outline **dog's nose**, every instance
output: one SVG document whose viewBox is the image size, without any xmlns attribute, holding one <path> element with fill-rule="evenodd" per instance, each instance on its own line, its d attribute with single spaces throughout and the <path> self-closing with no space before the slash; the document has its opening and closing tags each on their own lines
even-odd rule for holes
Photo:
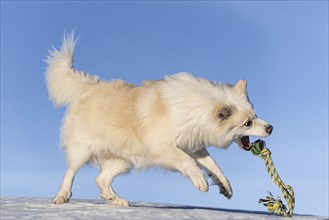
<svg viewBox="0 0 329 220">
<path fill-rule="evenodd" d="M 265 127 L 265 131 L 269 134 L 271 134 L 273 129 L 273 126 L 269 125 Z"/>
</svg>

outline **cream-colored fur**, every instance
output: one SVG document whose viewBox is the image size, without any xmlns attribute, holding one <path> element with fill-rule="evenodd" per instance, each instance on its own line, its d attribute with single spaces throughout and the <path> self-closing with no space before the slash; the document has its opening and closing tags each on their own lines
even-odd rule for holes
<svg viewBox="0 0 329 220">
<path fill-rule="evenodd" d="M 106 81 L 100 81 L 97 76 L 92 76 L 74 69 L 73 64 L 74 39 L 73 34 L 64 38 L 61 49 L 51 51 L 47 61 L 49 65 L 46 76 L 50 99 L 58 106 L 67 105 L 67 112 L 64 119 L 62 129 L 62 145 L 66 153 L 67 159 L 67 170 L 60 189 L 53 201 L 56 205 L 68 202 L 71 196 L 71 189 L 74 177 L 79 168 L 88 162 L 97 163 L 100 167 L 100 173 L 96 180 L 101 192 L 101 197 L 116 205 L 129 206 L 128 201 L 118 197 L 111 186 L 113 178 L 134 168 L 141 168 L 153 166 L 179 172 L 191 180 L 194 186 L 204 192 L 208 191 L 208 183 L 201 169 L 205 170 L 220 187 L 222 193 L 229 199 L 232 195 L 232 190 L 229 182 L 219 167 L 206 150 L 207 145 L 225 149 L 234 141 L 241 145 L 241 137 L 247 135 L 264 137 L 269 135 L 265 128 L 269 126 L 264 120 L 256 118 L 255 112 L 247 97 L 246 88 L 246 81 L 241 80 L 234 86 L 209 81 L 202 78 L 196 78 L 186 72 L 168 76 L 158 81 L 146 81 L 140 86 L 135 86 L 120 80 Z M 251 126 L 245 125 L 248 120 L 253 122 Z"/>
</svg>

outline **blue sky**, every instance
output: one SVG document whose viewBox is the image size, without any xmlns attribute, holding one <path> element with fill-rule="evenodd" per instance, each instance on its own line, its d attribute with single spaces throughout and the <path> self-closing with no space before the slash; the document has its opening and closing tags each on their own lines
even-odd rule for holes
<svg viewBox="0 0 329 220">
<path fill-rule="evenodd" d="M 201 77 L 233 84 L 240 79 L 247 79 L 249 95 L 259 116 L 274 125 L 273 135 L 265 140 L 271 150 L 274 162 L 283 180 L 295 189 L 297 213 L 328 215 L 328 1 L 134 1 L 1 1 L 1 196 L 27 196 L 52 197 L 56 194 L 65 171 L 65 155 L 59 147 L 59 130 L 65 108 L 55 109 L 48 100 L 44 76 L 46 65 L 43 61 L 52 45 L 58 48 L 64 33 L 74 29 L 79 38 L 75 53 L 75 65 L 77 69 L 100 75 L 104 79 L 120 78 L 137 84 L 144 79 L 159 79 L 165 75 L 186 71 Z M 275 196 L 281 194 L 266 172 L 262 160 L 232 145 L 227 151 L 210 148 L 210 153 L 230 180 L 234 193 L 231 201 L 218 194 L 218 187 L 212 186 L 207 194 L 197 191 L 188 180 L 178 174 L 156 169 L 139 172 L 134 171 L 116 179 L 114 186 L 119 195 L 132 201 L 143 201 L 238 209 L 265 210 L 258 202 L 259 198 L 265 196 L 267 191 L 272 191 Z M 100 198 L 95 180 L 99 170 L 87 165 L 77 174 L 73 188 L 73 198 Z"/>
</svg>

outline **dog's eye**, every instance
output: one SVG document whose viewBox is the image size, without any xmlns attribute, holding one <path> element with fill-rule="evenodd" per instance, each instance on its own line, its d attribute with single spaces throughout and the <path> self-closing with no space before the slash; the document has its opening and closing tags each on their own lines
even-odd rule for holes
<svg viewBox="0 0 329 220">
<path fill-rule="evenodd" d="M 252 126 L 253 122 L 250 120 L 249 120 L 243 125 L 247 127 L 248 127 Z"/>
</svg>

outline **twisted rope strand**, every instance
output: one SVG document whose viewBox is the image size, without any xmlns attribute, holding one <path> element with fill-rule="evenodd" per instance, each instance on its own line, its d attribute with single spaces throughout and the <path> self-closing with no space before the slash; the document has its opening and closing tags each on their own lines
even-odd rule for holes
<svg viewBox="0 0 329 220">
<path fill-rule="evenodd" d="M 286 217 L 292 217 L 295 204 L 295 200 L 294 191 L 290 185 L 285 185 L 277 172 L 272 159 L 271 155 L 271 151 L 267 148 L 265 148 L 266 145 L 264 141 L 258 140 L 252 144 L 251 152 L 256 156 L 258 156 L 264 160 L 266 169 L 269 174 L 271 178 L 280 189 L 281 190 L 288 205 L 288 211 L 286 211 L 286 206 L 282 202 L 280 198 L 274 199 L 271 193 L 269 193 L 269 196 L 264 199 L 260 199 L 260 203 L 263 203 L 268 209 L 271 212 L 282 215 Z"/>
</svg>

